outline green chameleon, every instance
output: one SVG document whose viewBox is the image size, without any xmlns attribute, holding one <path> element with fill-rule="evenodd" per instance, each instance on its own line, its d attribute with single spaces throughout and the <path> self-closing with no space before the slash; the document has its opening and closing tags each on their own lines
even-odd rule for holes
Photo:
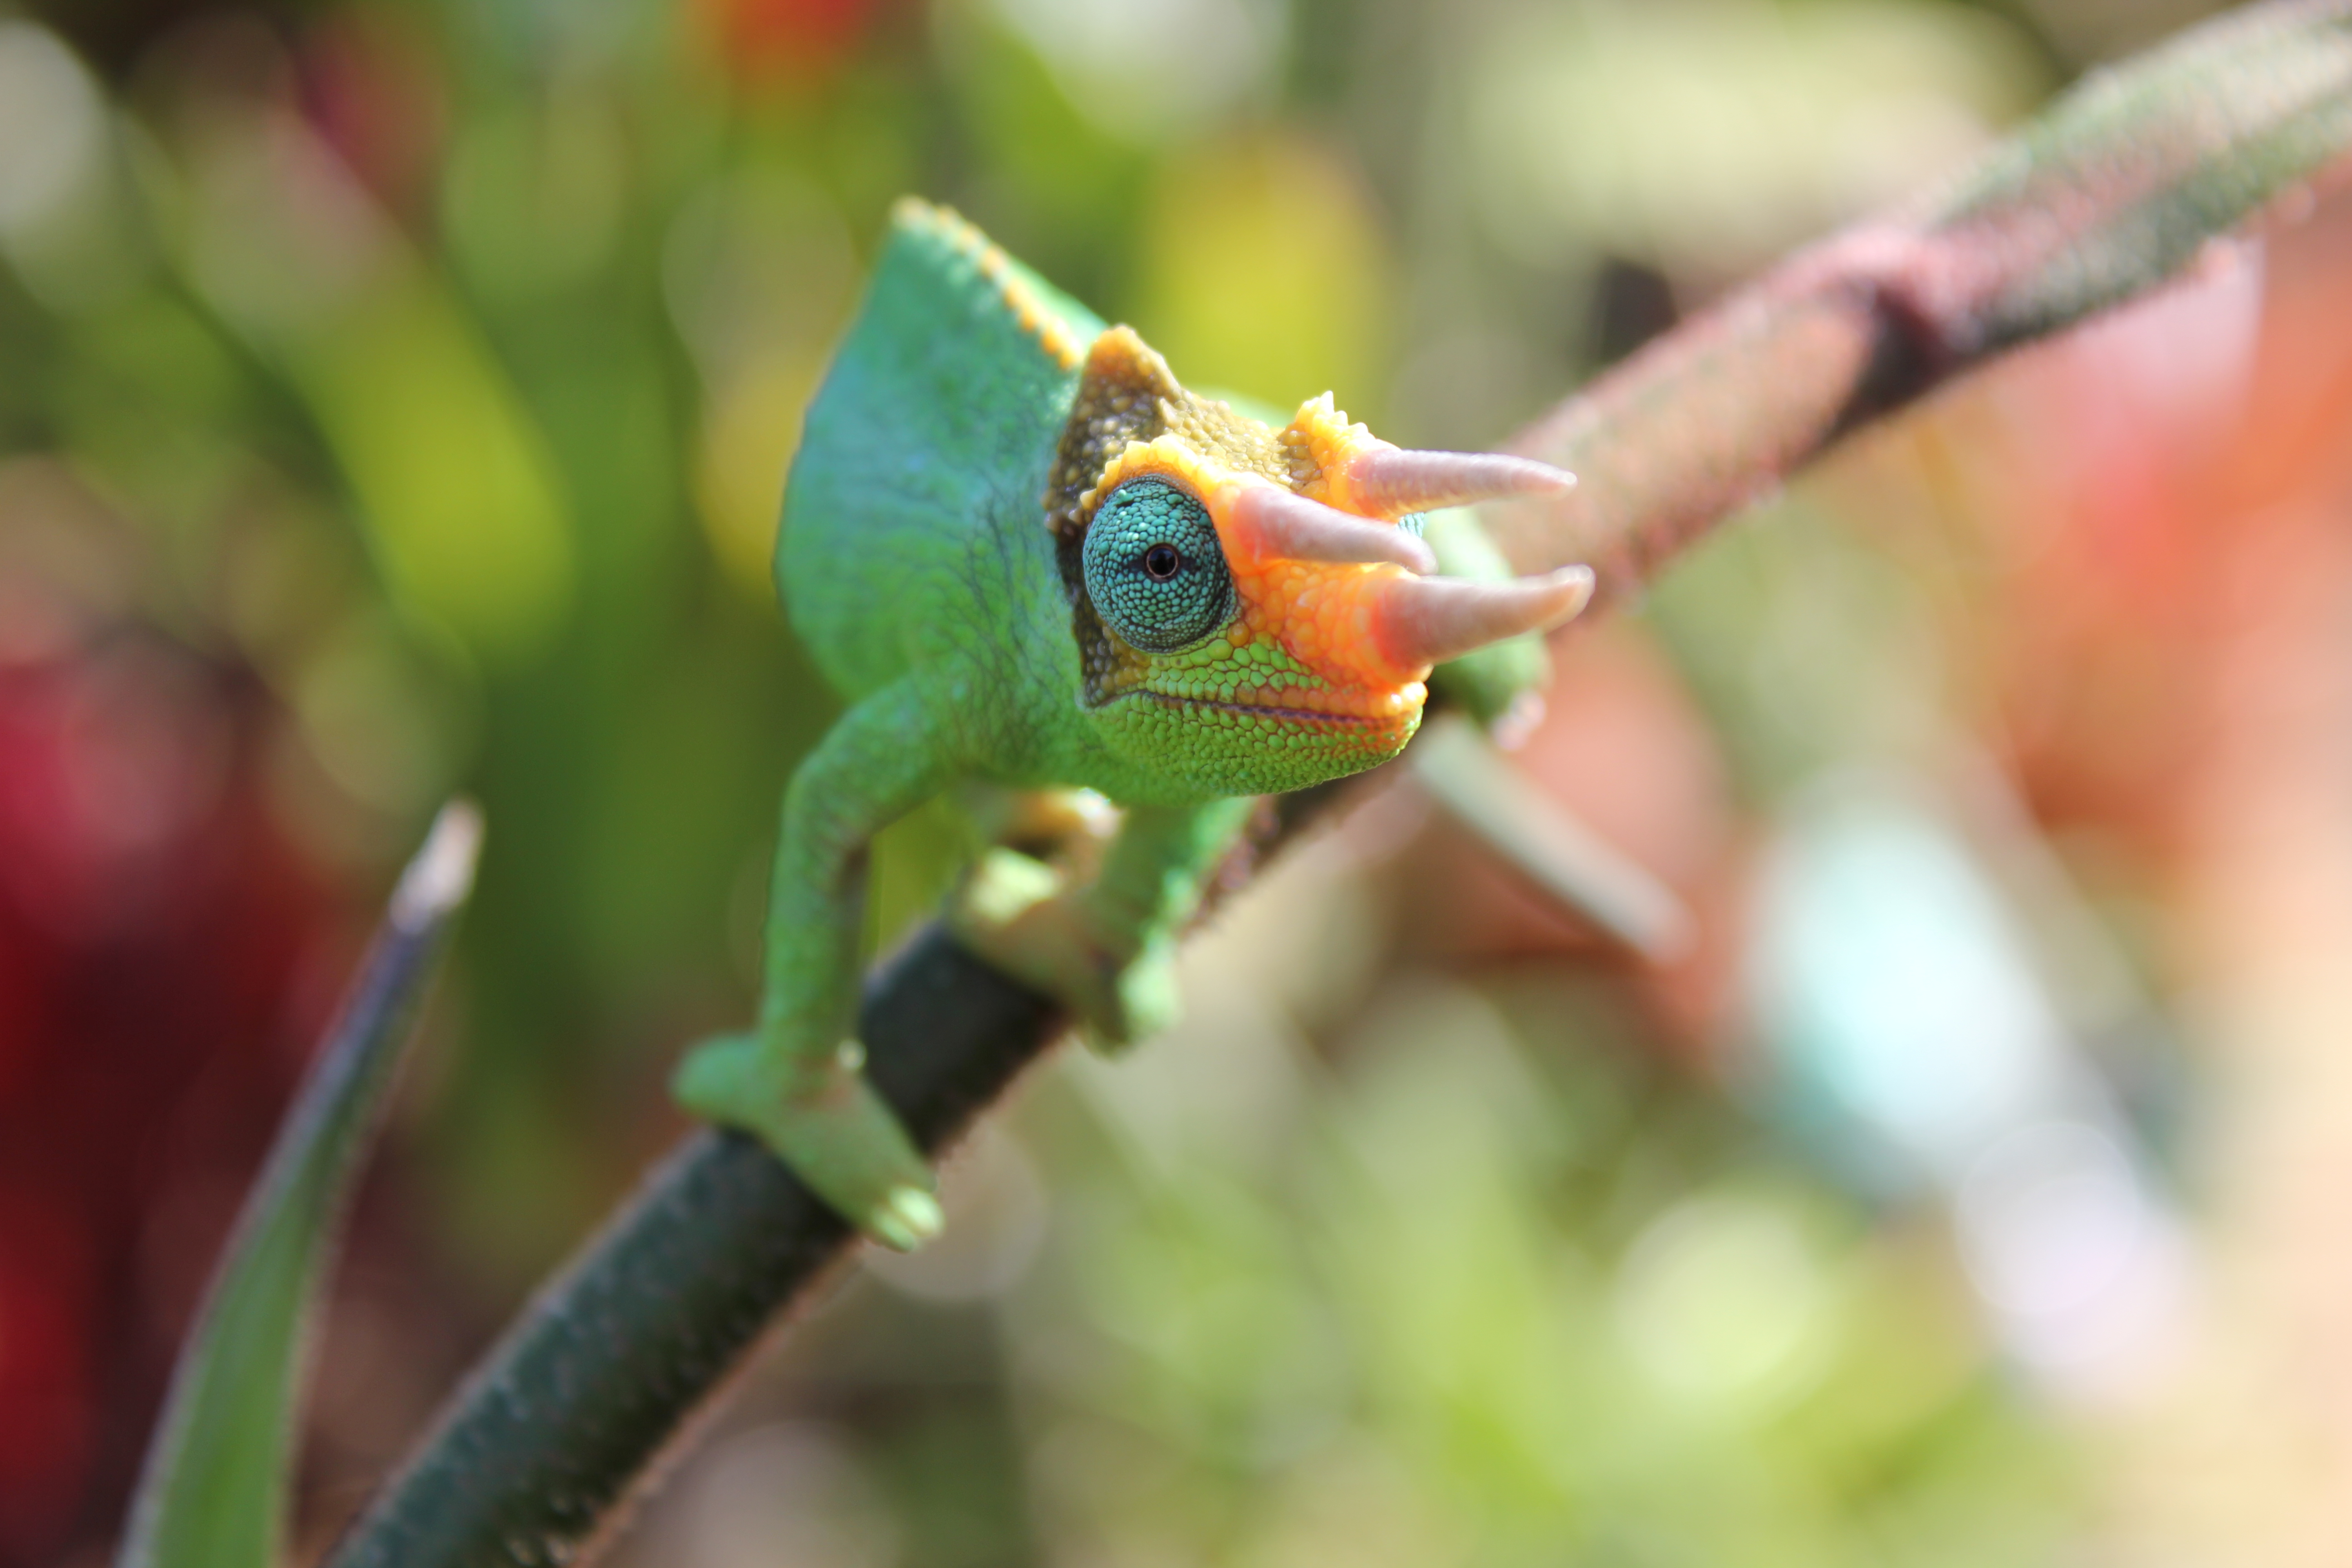
<svg viewBox="0 0 2352 1568">
<path fill-rule="evenodd" d="M 1422 514 L 1489 497 L 1558 493 L 1573 477 L 1514 457 L 1402 451 L 1346 420 L 1326 394 L 1282 426 L 1187 390 L 1131 329 L 1104 325 L 942 208 L 901 203 L 865 300 L 812 405 L 786 489 L 775 571 L 792 623 L 848 708 L 789 782 L 769 897 L 763 996 L 752 1029 L 703 1042 L 683 1060 L 673 1087 L 688 1110 L 759 1135 L 819 1196 L 876 1239 L 903 1250 L 935 1235 L 942 1223 L 926 1162 L 866 1079 L 854 1033 L 866 848 L 878 830 L 933 796 L 977 781 L 1023 790 L 1091 788 L 1126 810 L 1091 881 L 1067 892 L 1042 864 L 1002 851 L 984 858 L 951 920 L 959 939 L 1068 1005 L 1099 1042 L 1124 1044 L 1169 1020 L 1173 939 L 1259 794 L 1297 789 L 1393 758 L 1420 724 L 1431 667 L 1548 628 L 1583 606 L 1593 579 L 1582 566 L 1513 581 L 1462 511 L 1423 538 Z M 1524 658 L 1502 682 L 1529 685 Z"/>
</svg>

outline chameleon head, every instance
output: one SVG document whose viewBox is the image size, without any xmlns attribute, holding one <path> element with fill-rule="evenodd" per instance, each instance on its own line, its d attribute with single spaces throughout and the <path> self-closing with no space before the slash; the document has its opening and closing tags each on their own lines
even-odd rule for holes
<svg viewBox="0 0 2352 1568">
<path fill-rule="evenodd" d="M 1289 791 L 1371 766 L 1401 752 L 1421 721 L 1430 668 L 1498 640 L 1546 628 L 1571 617 L 1590 597 L 1592 577 L 1583 567 L 1499 584 L 1436 577 L 1429 547 L 1402 521 L 1417 512 L 1491 497 L 1559 493 L 1573 478 L 1540 464 L 1504 456 L 1402 451 L 1316 399 L 1281 430 L 1183 390 L 1129 328 L 1112 328 L 1094 343 L 1046 500 L 1060 545 L 1083 668 L 1080 705 L 1108 746 L 1203 795 Z"/>
</svg>

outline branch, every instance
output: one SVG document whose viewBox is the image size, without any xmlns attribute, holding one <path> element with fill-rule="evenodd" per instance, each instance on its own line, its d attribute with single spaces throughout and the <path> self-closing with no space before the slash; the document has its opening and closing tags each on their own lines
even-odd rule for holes
<svg viewBox="0 0 2352 1568">
<path fill-rule="evenodd" d="M 851 1231 L 757 1142 L 734 1131 L 707 1130 L 688 1137 L 511 1330 L 464 1389 L 412 1464 L 375 1501 L 330 1559 L 334 1567 L 568 1563 L 612 1521 L 616 1504 L 684 1421 L 721 1386 L 782 1308 L 800 1301 L 852 1254 Z M 870 984 L 860 1024 L 873 1080 L 928 1151 L 943 1146 L 1061 1031 L 1055 1005 L 1005 980 L 929 927 Z"/>
<path fill-rule="evenodd" d="M 1522 571 L 1582 561 L 1595 567 L 1601 601 L 1626 596 L 1718 521 L 1764 496 L 1835 440 L 2010 348 L 2055 332 L 2175 279 L 2205 247 L 2276 202 L 2305 199 L 2308 185 L 2352 150 L 2352 5 L 2344 0 L 2287 0 L 2229 14 L 2120 66 L 2092 74 L 1959 182 L 1907 210 L 1854 227 L 1801 254 L 1640 352 L 1513 437 L 1508 448 L 1575 470 L 1580 484 L 1560 500 L 1492 510 L 1496 538 Z"/>
<path fill-rule="evenodd" d="M 1862 226 L 1803 254 L 1653 346 L 1522 434 L 1514 447 L 1576 468 L 1585 482 L 1565 503 L 1502 519 L 1504 541 L 1524 567 L 1588 560 L 1612 595 L 1637 590 L 1672 554 L 1853 429 L 2016 343 L 2055 331 L 2174 277 L 2210 242 L 2315 177 L 2352 146 L 2352 0 L 2263 5 L 2222 19 L 2076 88 L 1962 183 L 1914 212 Z M 759 1148 L 734 1134 L 706 1131 L 688 1138 L 498 1344 L 403 1472 L 382 1490 L 329 1560 L 331 1568 L 428 1568 L 574 1562 L 612 1529 L 620 1503 L 785 1310 L 801 1302 L 851 1254 L 847 1229 Z M 934 926 L 871 983 L 861 1028 L 876 1084 L 929 1150 L 945 1144 L 1059 1035 L 1056 1010 L 953 946 Z"/>
</svg>

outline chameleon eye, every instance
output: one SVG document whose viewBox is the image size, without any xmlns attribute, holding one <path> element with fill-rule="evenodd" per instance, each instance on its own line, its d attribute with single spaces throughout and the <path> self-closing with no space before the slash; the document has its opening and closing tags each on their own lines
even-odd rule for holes
<svg viewBox="0 0 2352 1568">
<path fill-rule="evenodd" d="M 1201 641 L 1223 626 L 1233 613 L 1234 590 L 1206 505 L 1171 480 L 1149 476 L 1129 480 L 1102 500 L 1090 524 L 1083 548 L 1084 580 L 1097 611 L 1114 632 L 1133 647 L 1148 652 L 1171 652 Z"/>
</svg>

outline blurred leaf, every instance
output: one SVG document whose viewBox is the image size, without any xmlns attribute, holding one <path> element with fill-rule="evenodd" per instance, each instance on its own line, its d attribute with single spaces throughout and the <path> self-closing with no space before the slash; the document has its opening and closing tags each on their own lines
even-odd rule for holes
<svg viewBox="0 0 2352 1568">
<path fill-rule="evenodd" d="M 1460 715 L 1442 715 L 1429 723 L 1410 753 L 1416 779 L 1444 811 L 1572 914 L 1591 921 L 1637 952 L 1658 962 L 1685 952 L 1695 928 L 1693 917 L 1671 888 L 1598 835 L 1521 773 L 1486 733 Z"/>
<path fill-rule="evenodd" d="M 571 596 L 574 551 L 557 482 L 539 433 L 509 382 L 446 291 L 419 267 L 356 301 L 331 328 L 290 348 L 290 365 L 352 486 L 391 584 L 409 604 L 446 620 L 478 652 L 514 655 L 536 649 L 551 634 Z"/>
<path fill-rule="evenodd" d="M 752 367 L 713 400 L 702 430 L 695 479 L 696 498 L 706 534 L 730 581 L 764 605 L 775 597 L 772 560 L 780 520 L 781 476 L 788 468 L 805 411 L 822 376 L 824 362 L 813 354 L 798 359 L 781 359 Z"/>
<path fill-rule="evenodd" d="M 292 1434 L 291 1414 L 310 1304 L 353 1168 L 373 1126 L 444 932 L 470 889 L 481 824 L 473 807 L 459 803 L 445 809 L 394 895 L 383 929 L 341 1019 L 285 1121 L 267 1166 L 251 1193 L 179 1365 L 134 1499 L 119 1568 L 268 1568 L 281 1556 Z"/>
<path fill-rule="evenodd" d="M 1170 161 L 1158 179 L 1145 220 L 1138 321 L 1187 384 L 1231 386 L 1289 410 L 1305 398 L 1330 389 L 1352 416 L 1376 422 L 1389 353 L 1392 288 L 1386 244 L 1354 168 L 1298 135 L 1266 134 L 1210 146 Z"/>
<path fill-rule="evenodd" d="M 1285 6 L 1259 0 L 994 0 L 990 8 L 1033 49 L 1077 114 L 1108 138 L 1149 150 L 1212 130 L 1265 98 L 1274 82 L 1286 30 Z M 1139 59 L 1150 61 L 1149 70 L 1132 68 Z"/>
<path fill-rule="evenodd" d="M 1886 204 L 1983 146 L 1996 129 L 2021 116 L 2045 88 L 2024 32 L 1991 8 L 1916 0 L 1780 6 L 1751 0 L 1702 0 L 1675 7 L 1591 5 L 1529 8 L 1486 36 L 1478 76 L 1484 89 L 1469 110 L 1473 154 L 1465 172 L 1480 220 L 1507 250 L 1541 268 L 1590 246 L 1682 274 L 1734 276 L 1823 227 Z"/>
<path fill-rule="evenodd" d="M 1105 247 L 1091 235 L 1128 233 L 1152 161 L 1145 151 L 1117 138 L 1080 110 L 1030 42 L 979 5 L 939 7 L 942 67 L 987 183 L 961 198 L 1012 252 L 1079 298 L 1101 305 Z"/>
<path fill-rule="evenodd" d="M 496 301 L 527 300 L 590 278 L 607 262 L 620 234 L 626 199 L 627 143 L 613 106 L 603 95 L 575 88 L 548 93 L 542 100 L 503 101 L 467 128 L 449 158 L 443 194 L 444 244 L 468 282 Z"/>
<path fill-rule="evenodd" d="M 454 632 L 486 662 L 524 657 L 541 649 L 572 604 L 577 570 L 575 528 L 544 434 L 440 268 L 419 253 L 338 153 L 287 104 L 241 102 L 208 85 L 188 94 L 179 257 L 194 289 L 296 390 L 341 470 L 392 595 L 422 621 Z"/>
</svg>

